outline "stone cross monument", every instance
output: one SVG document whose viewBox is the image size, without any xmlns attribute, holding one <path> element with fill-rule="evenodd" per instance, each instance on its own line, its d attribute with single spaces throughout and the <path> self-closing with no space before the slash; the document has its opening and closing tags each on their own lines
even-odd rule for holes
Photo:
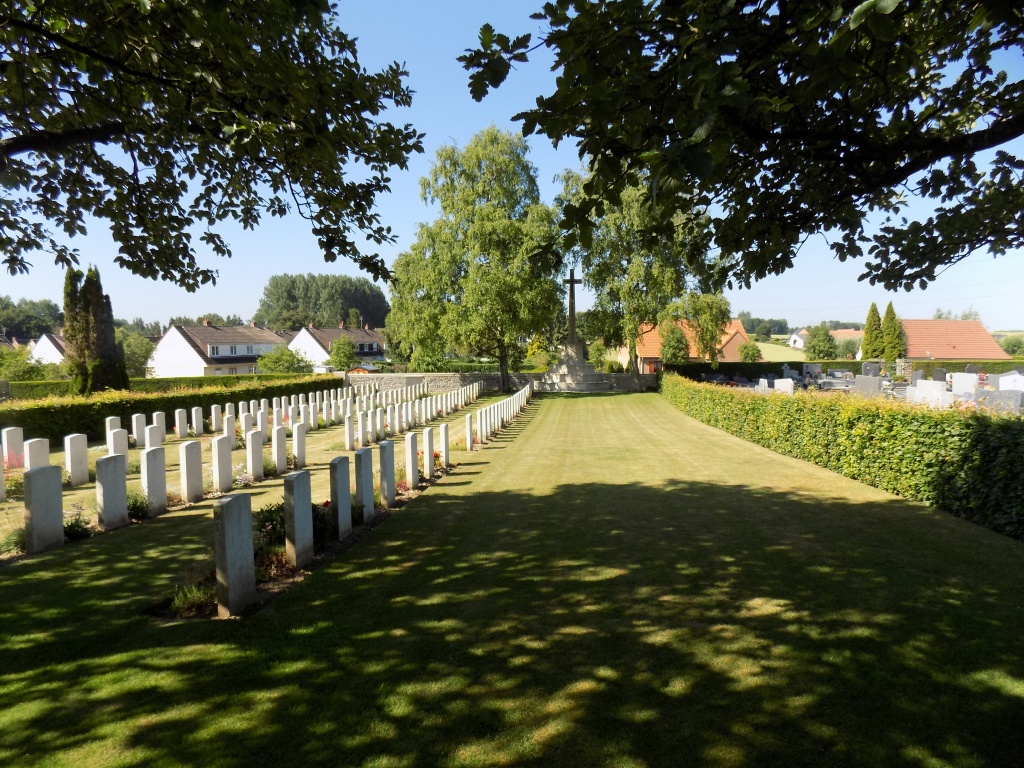
<svg viewBox="0 0 1024 768">
<path fill-rule="evenodd" d="M 575 295 L 574 286 L 583 282 L 574 278 L 574 269 L 570 268 L 569 278 L 563 280 L 563 284 L 569 285 L 568 329 L 566 341 L 566 346 L 575 346 L 577 342 L 575 308 Z"/>
</svg>

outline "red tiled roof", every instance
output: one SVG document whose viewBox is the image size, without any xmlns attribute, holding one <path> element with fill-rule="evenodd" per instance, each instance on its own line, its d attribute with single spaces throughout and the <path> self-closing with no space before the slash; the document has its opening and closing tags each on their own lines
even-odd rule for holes
<svg viewBox="0 0 1024 768">
<path fill-rule="evenodd" d="M 638 358 L 655 359 L 660 359 L 661 338 L 657 325 L 646 323 L 640 326 L 640 337 L 637 343 L 637 350 Z M 731 320 L 724 328 L 719 345 L 720 350 L 735 336 L 739 335 L 745 343 L 750 340 L 739 320 Z M 691 352 L 691 357 L 695 357 L 697 348 L 695 334 L 683 319 L 676 323 L 683 331 L 688 341 Z"/>
<path fill-rule="evenodd" d="M 928 359 L 951 360 L 956 359 L 997 360 L 1010 359 L 1009 355 L 1004 351 L 979 321 L 947 320 L 901 320 L 907 341 L 907 359 Z"/>
<path fill-rule="evenodd" d="M 830 335 L 837 340 L 852 339 L 862 339 L 864 335 L 864 330 L 848 329 L 838 329 L 830 331 Z"/>
</svg>

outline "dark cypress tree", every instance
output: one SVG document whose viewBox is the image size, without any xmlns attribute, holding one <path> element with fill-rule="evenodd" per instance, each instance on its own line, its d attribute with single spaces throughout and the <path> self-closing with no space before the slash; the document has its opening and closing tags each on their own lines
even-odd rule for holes
<svg viewBox="0 0 1024 768">
<path fill-rule="evenodd" d="M 109 297 L 103 294 L 99 274 L 94 267 L 86 274 L 72 268 L 66 276 L 64 298 L 66 358 L 71 373 L 71 393 L 76 394 L 87 394 L 108 389 L 128 389 L 129 385 L 122 347 L 115 340 L 112 309 Z"/>
</svg>

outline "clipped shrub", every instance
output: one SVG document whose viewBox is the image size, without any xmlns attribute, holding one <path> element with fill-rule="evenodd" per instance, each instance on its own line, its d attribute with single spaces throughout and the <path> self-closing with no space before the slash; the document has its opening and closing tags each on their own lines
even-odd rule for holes
<svg viewBox="0 0 1024 768">
<path fill-rule="evenodd" d="M 285 536 L 284 503 L 280 502 L 273 504 L 266 505 L 253 513 L 254 539 L 254 550 L 258 552 L 282 549 L 285 545 Z"/>
<path fill-rule="evenodd" d="M 204 579 L 198 583 L 176 587 L 170 610 L 180 618 L 197 618 L 212 615 L 217 607 L 215 582 L 211 579 Z"/>
<path fill-rule="evenodd" d="M 80 505 L 76 505 L 74 516 L 64 520 L 63 524 L 64 536 L 66 542 L 72 542 L 77 541 L 91 537 L 94 532 L 89 523 L 84 516 L 84 511 Z"/>
<path fill-rule="evenodd" d="M 802 459 L 898 495 L 923 502 L 1016 538 L 1024 538 L 1024 473 L 1020 468 L 1020 456 L 1024 454 L 1024 419 L 980 412 L 940 411 L 893 401 L 798 393 L 792 397 L 768 397 L 747 391 L 696 383 L 670 373 L 662 378 L 661 392 L 674 406 L 697 420 L 777 452 Z"/>
<path fill-rule="evenodd" d="M 1024 358 L 1017 358 L 1009 360 L 997 360 L 993 361 L 975 360 L 934 360 L 912 361 L 912 371 L 923 371 L 925 379 L 931 379 L 933 369 L 942 368 L 948 373 L 965 372 L 967 365 L 978 366 L 984 372 L 988 374 L 1000 374 L 1019 369 L 1024 371 Z"/>
<path fill-rule="evenodd" d="M 27 550 L 26 541 L 26 531 L 22 528 L 17 528 L 10 532 L 0 539 L 0 554 L 23 553 Z"/>
<path fill-rule="evenodd" d="M 129 519 L 136 521 L 144 520 L 149 518 L 149 514 L 148 499 L 144 494 L 133 491 L 128 491 L 127 496 L 127 507 Z"/>
</svg>

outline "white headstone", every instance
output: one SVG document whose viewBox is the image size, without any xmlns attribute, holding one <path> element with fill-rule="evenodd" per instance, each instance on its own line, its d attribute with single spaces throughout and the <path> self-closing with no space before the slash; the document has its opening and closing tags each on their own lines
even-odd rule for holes
<svg viewBox="0 0 1024 768">
<path fill-rule="evenodd" d="M 396 501 L 395 467 L 394 460 L 394 443 L 388 440 L 384 440 L 379 445 L 379 464 L 380 474 L 379 487 L 381 504 L 384 509 L 390 509 L 394 508 Z"/>
<path fill-rule="evenodd" d="M 5 468 L 10 469 L 24 467 L 24 439 L 22 427 L 9 427 L 3 429 L 0 435 L 2 435 L 3 459 Z"/>
<path fill-rule="evenodd" d="M 113 455 L 118 454 L 127 456 L 128 452 L 128 435 L 126 430 L 122 429 L 118 429 L 107 434 L 107 455 Z"/>
<path fill-rule="evenodd" d="M 408 432 L 405 438 L 405 469 L 407 486 L 411 490 L 415 490 L 419 488 L 419 474 L 417 444 L 417 436 L 415 432 Z"/>
<path fill-rule="evenodd" d="M 56 546 L 64 545 L 62 494 L 62 474 L 59 466 L 42 466 L 24 472 L 24 495 L 25 511 L 24 515 L 26 552 L 31 555 Z"/>
<path fill-rule="evenodd" d="M 283 425 L 272 429 L 272 446 L 271 451 L 275 466 L 276 474 L 281 475 L 286 471 L 287 467 L 286 445 L 287 429 Z"/>
<path fill-rule="evenodd" d="M 166 470 L 165 450 L 162 446 L 144 449 L 140 454 L 141 464 L 141 480 L 143 492 L 147 499 L 147 508 L 151 515 L 159 514 L 167 510 Z"/>
<path fill-rule="evenodd" d="M 292 452 L 296 469 L 300 469 L 304 467 L 306 463 L 306 440 L 307 426 L 304 422 L 300 422 L 293 427 L 292 432 Z"/>
<path fill-rule="evenodd" d="M 329 476 L 331 503 L 334 511 L 336 532 L 339 539 L 345 538 L 352 529 L 351 491 L 349 465 L 349 458 L 345 457 L 336 457 L 329 462 Z"/>
<path fill-rule="evenodd" d="M 186 503 L 193 503 L 202 499 L 203 495 L 203 487 L 201 449 L 201 442 L 193 440 L 182 443 L 179 448 L 180 495 Z"/>
<path fill-rule="evenodd" d="M 44 438 L 37 438 L 24 441 L 25 461 L 24 465 L 26 471 L 42 467 L 49 466 L 49 440 Z"/>
<path fill-rule="evenodd" d="M 192 428 L 193 432 L 196 437 L 202 436 L 204 433 L 203 412 L 201 407 L 193 407 L 191 412 L 192 416 Z"/>
<path fill-rule="evenodd" d="M 127 456 L 119 454 L 115 454 L 98 458 L 96 462 L 96 485 L 97 513 L 100 525 L 105 530 L 111 530 L 128 524 L 129 520 L 127 502 L 126 471 L 127 467 Z"/>
<path fill-rule="evenodd" d="M 227 493 L 232 488 L 233 480 L 232 474 L 231 453 L 235 443 L 234 435 L 221 435 L 211 440 L 213 487 L 218 493 Z"/>
<path fill-rule="evenodd" d="M 363 511 L 363 523 L 369 522 L 374 516 L 374 495 L 372 467 L 372 450 L 368 448 L 361 448 L 354 453 L 354 468 L 356 479 L 355 486 L 357 504 L 361 506 Z"/>
<path fill-rule="evenodd" d="M 87 435 L 79 433 L 66 436 L 64 440 L 65 468 L 70 477 L 71 487 L 75 487 L 88 483 L 89 477 Z"/>
<path fill-rule="evenodd" d="M 257 599 L 253 543 L 253 527 L 250 497 L 246 494 L 224 496 L 215 502 L 213 512 L 215 527 L 215 551 L 218 615 L 224 617 L 237 615 Z"/>
<path fill-rule="evenodd" d="M 254 482 L 264 480 L 263 470 L 262 435 L 258 430 L 252 430 L 245 434 L 246 458 L 247 472 Z"/>
<path fill-rule="evenodd" d="M 313 526 L 310 478 L 308 471 L 290 472 L 284 476 L 284 490 L 286 557 L 289 564 L 296 568 L 303 568 L 313 561 L 314 553 Z"/>
</svg>

